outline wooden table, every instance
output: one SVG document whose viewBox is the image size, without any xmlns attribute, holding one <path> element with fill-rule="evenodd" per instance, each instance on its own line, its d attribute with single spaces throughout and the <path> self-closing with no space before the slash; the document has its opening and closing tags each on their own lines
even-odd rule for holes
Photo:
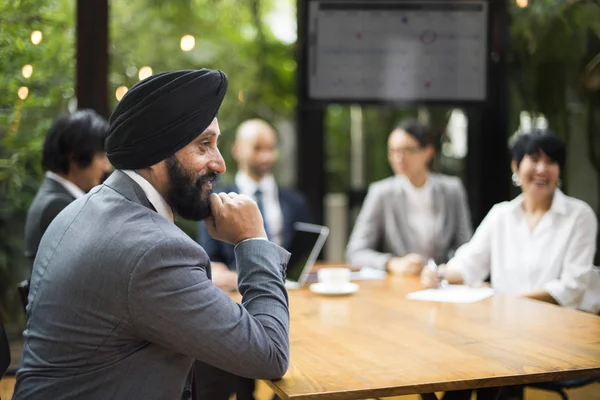
<svg viewBox="0 0 600 400">
<path fill-rule="evenodd" d="M 291 366 L 282 380 L 266 382 L 283 399 L 358 399 L 521 384 L 581 377 L 600 374 L 600 317 L 528 299 L 498 295 L 479 302 L 467 304 L 441 303 L 407 300 L 405 294 L 421 289 L 417 278 L 390 277 L 382 281 L 360 281 L 360 292 L 346 297 L 324 297 L 303 289 L 289 292 L 291 315 Z"/>
</svg>

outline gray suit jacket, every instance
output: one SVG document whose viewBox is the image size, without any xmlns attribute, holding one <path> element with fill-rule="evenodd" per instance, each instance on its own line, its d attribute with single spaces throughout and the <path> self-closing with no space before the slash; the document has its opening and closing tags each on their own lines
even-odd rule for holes
<svg viewBox="0 0 600 400">
<path fill-rule="evenodd" d="M 38 250 L 39 243 L 45 231 L 54 218 L 75 199 L 60 183 L 50 178 L 46 177 L 37 192 L 28 210 L 25 228 L 25 255 L 32 263 Z"/>
<path fill-rule="evenodd" d="M 415 251 L 407 216 L 409 211 L 405 206 L 403 188 L 395 176 L 373 183 L 370 187 L 349 240 L 346 251 L 347 261 L 354 264 L 384 269 L 387 262 L 392 256 L 403 256 Z M 433 173 L 428 177 L 432 187 L 436 216 L 435 247 L 435 260 L 439 263 L 447 261 L 459 246 L 471 239 L 472 231 L 469 210 L 465 191 L 459 178 Z"/>
<path fill-rule="evenodd" d="M 284 275 L 289 253 L 269 241 L 253 240 L 240 243 L 236 249 L 242 305 L 236 303 L 211 283 L 209 259 L 203 249 L 175 225 L 154 211 L 141 188 L 122 171 L 116 171 L 105 183 L 69 205 L 50 225 L 40 244 L 32 273 L 22 365 L 17 374 L 14 400 L 57 399 L 176 399 L 182 397 L 194 358 L 237 375 L 258 379 L 277 379 L 285 373 L 289 362 L 289 317 L 287 293 L 284 286 Z"/>
</svg>

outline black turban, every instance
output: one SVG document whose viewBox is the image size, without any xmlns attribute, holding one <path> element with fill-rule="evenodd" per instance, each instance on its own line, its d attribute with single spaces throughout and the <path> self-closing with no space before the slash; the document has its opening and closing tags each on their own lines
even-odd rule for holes
<svg viewBox="0 0 600 400">
<path fill-rule="evenodd" d="M 227 90 L 228 80 L 223 71 L 202 69 L 159 73 L 137 83 L 125 94 L 113 112 L 109 121 L 110 125 L 105 142 L 105 149 L 109 160 L 117 169 L 140 169 L 149 167 L 171 156 L 191 142 L 207 128 L 216 116 Z"/>
</svg>

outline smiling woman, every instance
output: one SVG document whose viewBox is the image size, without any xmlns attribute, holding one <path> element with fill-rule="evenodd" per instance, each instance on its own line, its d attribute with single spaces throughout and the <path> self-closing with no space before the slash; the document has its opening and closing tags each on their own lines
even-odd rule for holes
<svg viewBox="0 0 600 400">
<path fill-rule="evenodd" d="M 543 211 L 550 209 L 555 189 L 560 185 L 560 173 L 565 163 L 565 147 L 555 135 L 549 131 L 536 131 L 531 134 L 521 136 L 515 143 L 512 150 L 513 156 L 511 166 L 513 173 L 512 178 L 514 186 L 520 186 L 526 201 L 525 207 L 532 209 L 538 208 Z M 533 230 L 543 215 L 535 212 L 527 216 L 528 226 Z"/>
<path fill-rule="evenodd" d="M 566 195 L 559 188 L 561 170 L 566 161 L 564 144 L 551 131 L 536 131 L 520 136 L 512 148 L 513 183 L 521 188 L 522 194 L 512 201 L 496 204 L 481 223 L 470 242 L 458 249 L 454 258 L 441 268 L 442 274 L 451 283 L 476 284 L 491 275 L 492 286 L 499 292 L 519 295 L 579 309 L 593 269 L 593 259 L 596 249 L 597 221 L 593 210 L 585 202 Z M 440 276 L 425 269 L 422 275 L 423 284 L 428 287 L 436 287 Z"/>
</svg>

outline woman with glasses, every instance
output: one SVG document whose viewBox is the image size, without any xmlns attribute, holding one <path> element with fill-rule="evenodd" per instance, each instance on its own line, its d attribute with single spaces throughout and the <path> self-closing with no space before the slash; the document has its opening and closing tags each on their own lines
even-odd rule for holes
<svg viewBox="0 0 600 400">
<path fill-rule="evenodd" d="M 408 120 L 400 123 L 390 134 L 388 140 L 388 159 L 395 175 L 370 185 L 369 190 L 356 221 L 346 249 L 346 260 L 352 264 L 383 269 L 393 274 L 418 275 L 429 258 L 439 263 L 447 261 L 456 249 L 471 238 L 472 230 L 466 195 L 461 179 L 431 172 L 430 165 L 435 152 L 431 136 L 426 127 L 414 120 Z"/>
</svg>

